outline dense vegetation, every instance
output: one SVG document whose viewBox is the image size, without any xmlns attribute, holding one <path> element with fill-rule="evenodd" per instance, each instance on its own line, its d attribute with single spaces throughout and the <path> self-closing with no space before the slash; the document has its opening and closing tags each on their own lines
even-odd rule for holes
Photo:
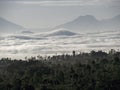
<svg viewBox="0 0 120 90">
<path fill-rule="evenodd" d="M 40 56 L 28 58 L 26 56 L 25 60 L 12 60 L 9 58 L 2 58 L 0 61 L 0 90 L 120 90 L 120 52 L 117 52 L 113 50 L 112 50 L 108 53 L 101 51 L 94 52 L 96 51 L 92 51 L 89 53 L 85 53 L 75 54 L 75 51 L 73 51 L 73 55 L 58 55 L 50 57 L 42 57 Z"/>
</svg>

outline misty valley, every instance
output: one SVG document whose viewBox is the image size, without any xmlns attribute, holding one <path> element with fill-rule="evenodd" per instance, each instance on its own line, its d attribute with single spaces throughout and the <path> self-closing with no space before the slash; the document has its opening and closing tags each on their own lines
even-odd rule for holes
<svg viewBox="0 0 120 90">
<path fill-rule="evenodd" d="M 64 28 L 60 28 L 62 29 L 53 30 L 49 32 L 42 32 L 23 31 L 10 34 L 11 33 L 5 34 L 0 36 L 0 71 L 0 90 L 119 90 L 120 88 L 120 53 L 119 49 L 120 45 L 120 31 L 105 31 L 89 33 L 76 33 Z"/>
<path fill-rule="evenodd" d="M 99 30 L 100 28 L 93 31 L 76 31 L 75 26 L 77 29 L 79 25 L 75 25 L 74 29 L 68 28 L 71 23 L 68 23 L 61 26 L 50 29 L 48 31 L 40 32 L 40 30 L 35 31 L 31 29 L 20 28 L 22 27 L 2 19 L 2 24 L 8 25 L 8 30 L 15 30 L 6 33 L 2 31 L 7 31 L 6 27 L 1 29 L 0 38 L 0 90 L 119 90 L 120 88 L 120 50 L 119 52 L 120 46 L 120 33 L 119 29 L 111 30 Z M 84 24 L 88 24 L 87 21 L 94 20 L 92 16 L 87 15 L 72 22 L 72 24 L 77 23 L 81 21 L 86 21 Z M 92 30 L 91 25 L 89 25 L 89 29 Z M 119 26 L 119 22 L 117 25 Z"/>
<path fill-rule="evenodd" d="M 66 54 L 65 53 L 71 54 L 69 53 L 74 50 L 78 52 L 78 53 L 83 52 L 89 52 L 92 50 L 102 50 L 107 52 L 111 49 L 113 49 L 118 50 L 120 46 L 120 31 L 109 31 L 94 33 L 78 33 L 70 31 L 66 29 L 62 28 L 62 29 L 55 30 L 48 32 L 41 33 L 37 32 L 23 31 L 18 33 L 2 35 L 0 37 L 0 50 L 1 58 L 7 56 L 15 59 L 20 58 L 18 59 L 22 58 L 22 59 L 27 56 L 30 57 L 30 56 L 34 56 L 39 55 L 39 54 L 44 56 L 45 55 Z"/>
<path fill-rule="evenodd" d="M 0 0 L 0 90 L 120 90 L 120 0 Z"/>
</svg>

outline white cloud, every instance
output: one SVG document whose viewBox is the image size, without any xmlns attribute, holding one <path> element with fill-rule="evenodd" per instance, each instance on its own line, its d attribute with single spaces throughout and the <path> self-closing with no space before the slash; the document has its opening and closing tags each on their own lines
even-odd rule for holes
<svg viewBox="0 0 120 90">
<path fill-rule="evenodd" d="M 120 32 L 119 31 L 117 32 L 113 31 L 115 32 L 105 32 L 101 33 L 85 34 L 78 36 L 80 35 L 70 36 L 66 36 L 65 39 L 63 35 L 63 37 L 58 36 L 54 37 L 52 36 L 45 39 L 38 40 L 36 39 L 32 39 L 26 40 L 19 38 L 13 38 L 7 36 L 3 37 L 6 39 L 0 40 L 0 54 L 3 58 L 3 54 L 7 56 L 7 54 L 13 54 L 14 56 L 21 55 L 21 58 L 22 57 L 26 55 L 26 56 L 30 56 L 34 54 L 35 55 L 41 54 L 46 55 L 58 53 L 69 53 L 73 51 L 73 50 L 80 51 L 84 51 L 95 50 L 99 49 L 106 50 L 104 49 L 109 50 L 111 48 L 116 49 L 120 48 L 120 35 L 119 37 Z M 19 34 L 15 34 L 16 37 Z M 34 33 L 33 36 L 35 36 Z M 35 37 L 38 38 L 38 36 Z M 9 36 L 11 36 L 10 34 Z M 30 36 L 32 36 L 31 34 Z M 20 54 L 24 54 L 22 55 Z M 11 56 L 12 58 L 12 55 Z"/>
</svg>

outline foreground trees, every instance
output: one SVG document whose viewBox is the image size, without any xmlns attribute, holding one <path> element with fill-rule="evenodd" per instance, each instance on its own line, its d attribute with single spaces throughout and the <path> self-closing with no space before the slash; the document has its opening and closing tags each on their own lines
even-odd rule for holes
<svg viewBox="0 0 120 90">
<path fill-rule="evenodd" d="M 91 53 L 87 53 L 75 54 L 75 50 L 73 54 L 74 55 L 61 55 L 44 58 L 44 57 L 39 56 L 39 58 L 35 57 L 30 58 L 25 61 L 19 60 L 12 60 L 9 58 L 4 58 L 0 60 L 0 90 L 119 90 L 120 88 L 120 53 L 118 52 L 111 53 L 109 54 L 101 51 L 95 52 L 96 51 L 91 51 Z"/>
</svg>

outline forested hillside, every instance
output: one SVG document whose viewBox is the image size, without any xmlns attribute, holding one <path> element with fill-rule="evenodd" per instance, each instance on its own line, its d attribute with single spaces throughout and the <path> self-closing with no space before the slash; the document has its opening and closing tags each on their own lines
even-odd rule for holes
<svg viewBox="0 0 120 90">
<path fill-rule="evenodd" d="M 112 50 L 108 53 L 101 51 L 92 51 L 89 53 L 84 53 L 76 54 L 73 50 L 73 55 L 69 55 L 67 54 L 52 56 L 44 57 L 40 56 L 28 58 L 26 56 L 25 60 L 12 60 L 9 58 L 2 58 L 0 61 L 0 90 L 120 90 L 120 51 L 116 52 L 115 50 Z"/>
</svg>

